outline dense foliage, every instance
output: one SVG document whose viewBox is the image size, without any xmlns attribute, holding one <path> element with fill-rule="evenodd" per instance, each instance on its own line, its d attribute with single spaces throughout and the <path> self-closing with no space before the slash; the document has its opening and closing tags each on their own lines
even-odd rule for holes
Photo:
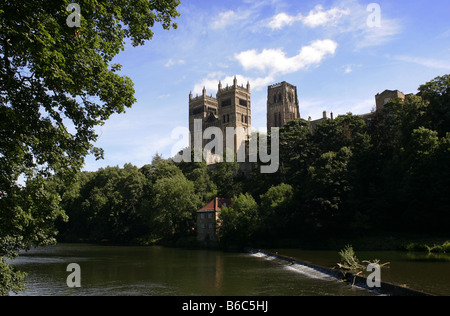
<svg viewBox="0 0 450 316">
<path fill-rule="evenodd" d="M 177 26 L 171 21 L 179 15 L 176 9 L 179 4 L 179 0 L 111 0 L 78 1 L 81 11 L 79 27 L 71 27 L 66 21 L 72 13 L 67 10 L 70 0 L 28 1 L 2 0 L 0 4 L 0 294 L 7 294 L 8 290 L 17 291 L 16 285 L 23 276 L 10 269 L 4 258 L 14 258 L 20 249 L 27 249 L 33 245 L 47 245 L 55 242 L 54 221 L 67 218 L 60 206 L 60 196 L 49 188 L 48 177 L 56 175 L 68 185 L 83 166 L 85 156 L 91 152 L 101 159 L 103 154 L 101 149 L 93 147 L 97 137 L 95 129 L 115 113 L 122 113 L 135 102 L 133 83 L 129 78 L 120 74 L 121 65 L 111 63 L 115 56 L 124 49 L 127 39 L 134 46 L 142 45 L 153 37 L 152 27 L 160 23 L 165 30 Z M 89 201 L 96 207 L 95 211 L 102 215 L 109 205 L 117 207 L 114 211 L 118 218 L 110 218 L 100 224 L 113 228 L 113 235 L 123 233 L 120 227 L 125 221 L 123 212 L 132 211 L 119 209 L 121 196 L 103 196 L 103 200 Z M 132 195 L 137 188 L 130 188 L 130 192 L 123 192 L 123 196 Z M 111 183 L 112 186 L 120 187 L 119 183 Z"/>
<path fill-rule="evenodd" d="M 449 201 L 450 183 L 450 149 L 449 112 L 450 76 L 442 76 L 420 87 L 418 96 L 410 96 L 406 101 L 392 100 L 382 111 L 374 112 L 369 120 L 350 114 L 340 116 L 333 120 L 323 120 L 312 129 L 308 122 L 301 119 L 290 122 L 280 130 L 280 171 L 276 174 L 259 174 L 259 165 L 250 179 L 239 177 L 238 165 L 234 163 L 222 163 L 210 169 L 205 163 L 174 163 L 156 156 L 151 164 L 139 169 L 130 165 L 123 168 L 112 167 L 81 175 L 77 189 L 60 186 L 63 205 L 70 219 L 61 230 L 63 236 L 85 240 L 110 240 L 118 242 L 168 240 L 176 241 L 186 237 L 195 241 L 196 210 L 218 196 L 233 199 L 233 204 L 222 210 L 220 217 L 222 225 L 219 236 L 223 245 L 274 244 L 297 245 L 301 243 L 345 236 L 378 235 L 383 233 L 446 234 L 450 223 Z"/>
</svg>

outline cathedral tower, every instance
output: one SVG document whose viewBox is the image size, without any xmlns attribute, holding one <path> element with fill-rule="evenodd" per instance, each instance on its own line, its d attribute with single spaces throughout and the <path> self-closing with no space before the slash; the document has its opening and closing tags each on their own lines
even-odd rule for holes
<svg viewBox="0 0 450 316">
<path fill-rule="evenodd" d="M 229 127 L 235 128 L 242 127 L 246 134 L 251 128 L 251 95 L 249 82 L 245 85 L 238 85 L 237 78 L 235 77 L 231 86 L 227 85 L 225 87 L 219 81 L 216 97 L 208 96 L 204 87 L 201 96 L 194 97 L 190 92 L 189 99 L 189 128 L 191 135 L 191 147 L 194 148 L 194 137 L 195 129 L 194 120 L 202 120 L 202 134 L 209 127 L 217 127 L 222 130 L 223 140 L 223 147 L 224 153 L 226 146 L 226 128 Z M 242 144 L 238 144 L 235 135 L 234 147 L 235 155 Z M 203 140 L 203 149 L 210 140 Z"/>
<path fill-rule="evenodd" d="M 268 87 L 267 112 L 267 130 L 269 133 L 272 127 L 281 127 L 290 121 L 295 119 L 300 118 L 299 104 L 297 91 L 296 87 L 284 81 L 282 82 Z"/>
</svg>

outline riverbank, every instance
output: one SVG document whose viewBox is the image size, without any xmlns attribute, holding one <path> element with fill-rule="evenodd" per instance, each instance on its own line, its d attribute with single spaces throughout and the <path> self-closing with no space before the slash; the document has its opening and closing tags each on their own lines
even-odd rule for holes
<svg viewBox="0 0 450 316">
<path fill-rule="evenodd" d="M 290 249 L 334 251 L 338 252 L 349 244 L 359 251 L 401 251 L 427 253 L 450 253 L 450 236 L 437 236 L 387 233 L 375 235 L 323 238 L 312 236 L 309 238 L 292 238 L 265 240 L 254 240 L 246 245 L 224 245 L 218 244 L 213 247 L 207 247 L 207 249 L 229 251 L 227 250 L 240 251 L 246 248 L 263 249 Z M 173 248 L 190 249 L 205 249 L 204 243 L 198 243 L 196 236 L 184 236 L 179 238 L 167 239 L 149 237 L 136 239 L 129 241 L 94 240 L 68 239 L 58 240 L 59 243 L 68 243 L 75 244 L 79 243 L 118 246 L 161 246 Z"/>
<path fill-rule="evenodd" d="M 311 250 L 318 250 L 339 251 L 348 245 L 352 245 L 356 249 L 360 251 L 404 251 L 427 252 L 443 252 L 450 253 L 450 236 L 439 236 L 412 234 L 391 233 L 382 233 L 373 235 L 357 236 L 344 236 L 322 237 L 311 236 L 310 238 L 300 238 L 296 239 L 292 238 L 269 240 L 270 241 L 259 241 L 250 243 L 250 247 L 261 249 L 273 249 L 277 248 Z"/>
</svg>

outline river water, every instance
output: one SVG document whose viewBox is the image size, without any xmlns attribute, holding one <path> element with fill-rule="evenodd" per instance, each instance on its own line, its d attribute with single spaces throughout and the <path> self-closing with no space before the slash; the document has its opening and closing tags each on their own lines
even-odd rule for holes
<svg viewBox="0 0 450 316">
<path fill-rule="evenodd" d="M 21 254 L 12 264 L 27 275 L 25 282 L 26 290 L 18 295 L 41 296 L 55 295 L 90 296 L 306 296 L 359 296 L 376 295 L 371 292 L 350 286 L 329 276 L 300 265 L 290 265 L 282 261 L 258 254 L 236 253 L 213 251 L 176 249 L 159 247 L 123 247 L 77 244 L 60 244 L 54 247 L 37 248 Z M 336 252 L 307 252 L 283 250 L 288 255 L 328 266 L 332 265 L 338 260 Z M 438 280 L 448 285 L 431 287 L 438 294 L 450 295 L 449 283 L 450 262 L 433 262 L 440 271 L 446 271 L 446 278 Z M 65 271 L 70 263 L 76 263 L 80 266 L 81 288 L 69 288 L 66 281 L 71 272 Z M 398 273 L 391 268 L 389 275 Z"/>
</svg>

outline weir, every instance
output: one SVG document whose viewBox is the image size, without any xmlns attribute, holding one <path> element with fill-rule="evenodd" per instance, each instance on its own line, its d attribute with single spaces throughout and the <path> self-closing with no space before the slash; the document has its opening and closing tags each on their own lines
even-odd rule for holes
<svg viewBox="0 0 450 316">
<path fill-rule="evenodd" d="M 340 280 L 354 286 L 383 295 L 394 296 L 434 296 L 434 295 L 424 292 L 381 281 L 381 288 L 371 288 L 367 286 L 367 277 L 356 275 L 352 273 L 317 265 L 289 257 L 260 250 L 251 249 L 247 249 L 248 252 L 252 254 L 261 256 L 270 260 L 277 259 L 288 263 L 287 268 L 291 269 L 308 276 L 308 277 L 326 280 Z"/>
</svg>

